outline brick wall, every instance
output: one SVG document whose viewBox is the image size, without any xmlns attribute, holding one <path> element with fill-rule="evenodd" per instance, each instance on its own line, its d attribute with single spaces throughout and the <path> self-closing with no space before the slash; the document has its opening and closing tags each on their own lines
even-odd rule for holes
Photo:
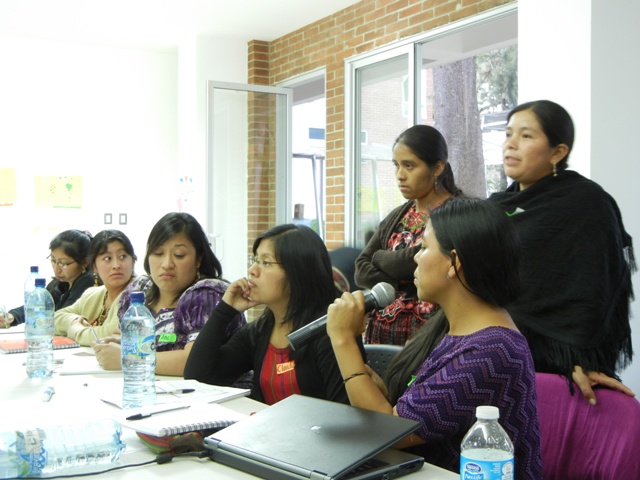
<svg viewBox="0 0 640 480">
<path fill-rule="evenodd" d="M 248 84 L 275 85 L 288 79 L 321 68 L 326 70 L 326 176 L 327 188 L 326 211 L 326 243 L 329 248 L 336 248 L 344 244 L 344 119 L 345 115 L 344 94 L 344 60 L 397 41 L 485 11 L 494 7 L 514 2 L 514 0 L 365 0 L 271 42 L 255 40 L 249 43 L 249 61 Z M 274 225 L 273 212 L 261 212 L 253 202 L 267 201 L 273 196 L 267 191 L 261 191 L 257 196 L 250 183 L 249 209 L 251 213 L 259 212 L 249 218 L 249 238 L 251 243 L 257 234 L 264 230 L 263 225 Z M 250 160 L 250 181 L 253 167 Z"/>
</svg>

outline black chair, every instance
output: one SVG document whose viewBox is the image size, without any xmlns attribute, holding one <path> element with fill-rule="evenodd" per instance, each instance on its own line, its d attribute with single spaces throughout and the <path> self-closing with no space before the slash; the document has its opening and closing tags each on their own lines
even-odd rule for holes
<svg viewBox="0 0 640 480">
<path fill-rule="evenodd" d="M 354 276 L 355 272 L 355 261 L 361 252 L 360 249 L 349 247 L 343 247 L 328 251 L 333 268 L 335 286 L 342 292 L 347 291 L 353 292 L 359 288 L 355 284 Z"/>
<path fill-rule="evenodd" d="M 383 379 L 388 366 L 397 353 L 402 350 L 403 347 L 398 345 L 382 344 L 365 344 L 364 346 L 367 357 L 367 364 Z"/>
</svg>

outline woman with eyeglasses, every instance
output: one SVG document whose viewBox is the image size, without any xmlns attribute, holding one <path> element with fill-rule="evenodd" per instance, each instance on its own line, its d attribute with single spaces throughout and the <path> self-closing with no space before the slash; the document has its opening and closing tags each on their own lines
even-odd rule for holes
<svg viewBox="0 0 640 480">
<path fill-rule="evenodd" d="M 253 384 L 251 390 L 251 398 L 271 405 L 293 394 L 300 394 L 345 403 L 349 402 L 328 337 L 321 338 L 294 351 L 289 346 L 287 335 L 326 314 L 328 306 L 334 301 L 338 293 L 333 282 L 332 267 L 326 247 L 318 235 L 308 227 L 290 224 L 274 227 L 260 235 L 253 244 L 253 255 L 249 257 L 248 276 L 231 284 L 195 342 L 187 361 L 184 377 L 211 384 L 228 384 L 240 375 L 253 370 Z M 225 343 L 222 333 L 235 316 L 258 304 L 265 307 L 259 319 L 244 326 Z"/>
<path fill-rule="evenodd" d="M 92 238 L 88 232 L 77 230 L 67 230 L 60 233 L 53 238 L 49 245 L 50 252 L 49 259 L 55 276 L 46 287 L 53 297 L 56 310 L 70 306 L 78 300 L 87 288 L 93 286 L 94 278 L 90 266 L 89 249 Z M 23 323 L 25 319 L 24 306 L 20 306 L 9 311 L 6 318 L 0 315 L 0 329 Z"/>
<path fill-rule="evenodd" d="M 117 307 L 122 293 L 134 277 L 134 265 L 137 258 L 130 240 L 124 233 L 118 230 L 105 230 L 100 232 L 93 238 L 90 248 L 90 259 L 95 275 L 95 286 L 87 289 L 80 298 L 72 305 L 56 311 L 54 318 L 56 335 L 66 336 L 85 346 L 90 346 L 96 339 L 106 337 L 115 333 L 118 329 Z"/>
<path fill-rule="evenodd" d="M 145 304 L 156 319 L 156 375 L 182 376 L 186 361 L 194 341 L 199 335 L 211 312 L 221 299 L 229 284 L 222 278 L 222 267 L 212 250 L 202 226 L 191 214 L 180 212 L 165 214 L 154 226 L 148 237 L 144 266 L 147 275 L 142 275 L 133 280 L 123 293 L 118 306 L 118 318 L 122 318 L 131 304 L 131 293 L 137 291 L 145 292 Z M 120 335 L 115 335 L 92 343 L 98 361 L 105 370 L 121 370 Z M 225 341 L 246 322 L 242 313 L 231 318 L 220 339 Z"/>
</svg>

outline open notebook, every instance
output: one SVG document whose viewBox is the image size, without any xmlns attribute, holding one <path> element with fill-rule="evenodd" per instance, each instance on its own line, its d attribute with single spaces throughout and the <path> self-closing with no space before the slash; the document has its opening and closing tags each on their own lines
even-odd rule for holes
<svg viewBox="0 0 640 480">
<path fill-rule="evenodd" d="M 342 404 L 299 395 L 293 395 L 206 438 L 205 445 L 210 451 L 212 460 L 266 479 L 276 480 L 320 478 L 334 480 L 362 480 L 395 478 L 421 469 L 425 461 L 422 457 L 387 448 L 419 427 L 418 422 L 396 416 L 360 409 Z"/>
</svg>

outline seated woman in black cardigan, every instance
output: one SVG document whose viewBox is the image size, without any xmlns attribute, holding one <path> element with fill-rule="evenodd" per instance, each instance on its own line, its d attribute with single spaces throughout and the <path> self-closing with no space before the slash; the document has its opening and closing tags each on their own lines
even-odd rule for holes
<svg viewBox="0 0 640 480">
<path fill-rule="evenodd" d="M 332 268 L 327 249 L 318 235 L 310 228 L 299 225 L 287 224 L 274 227 L 260 235 L 255 241 L 249 263 L 248 277 L 240 279 L 231 284 L 195 342 L 186 364 L 184 377 L 211 384 L 231 384 L 241 375 L 254 370 L 251 398 L 270 405 L 295 393 L 345 403 L 349 402 L 329 338 L 324 336 L 294 351 L 290 348 L 287 335 L 327 313 L 328 306 L 334 301 L 338 294 L 333 281 Z M 237 314 L 257 305 L 266 306 L 259 319 L 244 326 L 223 344 L 224 332 L 228 324 Z"/>
</svg>

